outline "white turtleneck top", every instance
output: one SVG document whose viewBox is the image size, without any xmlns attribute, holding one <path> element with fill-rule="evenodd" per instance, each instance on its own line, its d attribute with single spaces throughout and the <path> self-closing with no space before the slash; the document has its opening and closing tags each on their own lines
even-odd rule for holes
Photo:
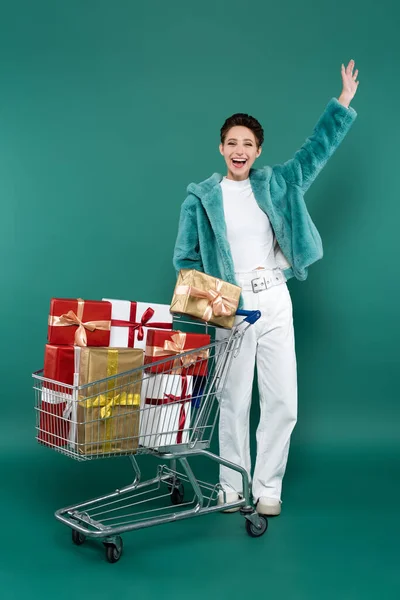
<svg viewBox="0 0 400 600">
<path fill-rule="evenodd" d="M 260 267 L 268 269 L 276 268 L 276 263 L 274 254 L 275 236 L 268 217 L 259 207 L 254 196 L 249 179 L 238 181 L 231 180 L 224 177 L 220 184 L 222 189 L 223 203 L 228 240 L 230 247 L 236 273 L 250 272 Z"/>
</svg>

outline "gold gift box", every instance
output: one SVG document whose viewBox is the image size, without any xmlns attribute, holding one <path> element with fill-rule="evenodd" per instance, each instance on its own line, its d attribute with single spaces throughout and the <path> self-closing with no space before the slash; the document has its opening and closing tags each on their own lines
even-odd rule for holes
<svg viewBox="0 0 400 600">
<path fill-rule="evenodd" d="M 96 347 L 86 347 L 80 349 L 79 368 L 79 385 L 94 384 L 80 390 L 77 411 L 77 447 L 80 454 L 134 453 L 138 446 L 140 398 L 142 371 L 133 374 L 119 375 L 143 365 L 144 359 L 144 352 L 140 349 Z M 109 377 L 113 378 L 101 383 L 96 381 Z"/>
<path fill-rule="evenodd" d="M 192 270 L 182 269 L 179 273 L 170 309 L 170 313 L 177 313 L 186 314 L 200 319 L 207 322 L 229 329 L 233 327 L 237 308 L 239 303 L 242 288 L 193 269 Z"/>
</svg>

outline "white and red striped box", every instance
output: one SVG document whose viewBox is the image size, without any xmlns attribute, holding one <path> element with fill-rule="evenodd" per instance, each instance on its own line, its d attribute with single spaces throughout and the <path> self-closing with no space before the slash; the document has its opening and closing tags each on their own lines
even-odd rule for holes
<svg viewBox="0 0 400 600">
<path fill-rule="evenodd" d="M 112 304 L 110 347 L 117 347 L 140 348 L 144 350 L 146 345 L 146 328 L 157 329 L 172 330 L 172 322 L 173 318 L 170 312 L 170 306 L 162 304 L 111 299 L 106 300 Z"/>
<path fill-rule="evenodd" d="M 188 375 L 148 374 L 146 378 L 142 381 L 139 444 L 146 447 L 156 448 L 183 443 L 188 443 L 190 434 L 191 406 L 193 387 L 193 377 Z"/>
</svg>

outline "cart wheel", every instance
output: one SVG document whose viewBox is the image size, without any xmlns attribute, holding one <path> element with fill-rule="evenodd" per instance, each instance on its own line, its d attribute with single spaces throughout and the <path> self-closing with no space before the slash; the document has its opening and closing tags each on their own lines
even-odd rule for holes
<svg viewBox="0 0 400 600">
<path fill-rule="evenodd" d="M 184 486 L 180 483 L 179 486 L 174 488 L 173 489 L 171 493 L 171 500 L 172 504 L 177 505 L 182 504 L 184 499 Z"/>
<path fill-rule="evenodd" d="M 171 493 L 173 489 L 178 487 L 182 485 L 180 479 L 172 477 L 169 478 L 169 479 L 165 481 L 166 484 L 170 493 Z"/>
<path fill-rule="evenodd" d="M 83 534 L 73 529 L 72 530 L 72 542 L 76 545 L 82 545 L 85 541 L 86 540 L 86 536 Z"/>
<path fill-rule="evenodd" d="M 259 521 L 260 527 L 258 528 L 250 521 L 246 519 L 246 530 L 249 536 L 254 537 L 259 537 L 263 535 L 267 530 L 268 528 L 268 521 L 266 517 L 260 515 L 259 517 Z"/>
<path fill-rule="evenodd" d="M 108 562 L 110 563 L 114 563 L 118 562 L 122 554 L 123 545 L 122 544 L 122 540 L 123 539 L 119 538 L 119 549 L 115 544 L 111 543 L 105 543 L 106 549 L 106 557 Z"/>
</svg>

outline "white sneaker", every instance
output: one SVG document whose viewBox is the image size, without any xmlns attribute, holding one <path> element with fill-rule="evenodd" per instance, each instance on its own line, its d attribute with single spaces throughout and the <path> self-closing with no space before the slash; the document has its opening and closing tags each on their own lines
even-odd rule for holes
<svg viewBox="0 0 400 600">
<path fill-rule="evenodd" d="M 217 506 L 218 505 L 225 505 L 223 504 L 234 502 L 240 499 L 242 497 L 236 492 L 227 492 L 229 491 L 223 492 L 225 491 L 220 490 L 218 494 Z M 236 507 L 234 508 L 223 510 L 220 511 L 226 513 L 231 513 L 236 512 L 240 510 L 240 507 Z"/>
<path fill-rule="evenodd" d="M 281 502 L 279 499 L 266 497 L 260 497 L 256 505 L 256 510 L 259 514 L 267 516 L 278 516 L 281 512 Z"/>
</svg>

